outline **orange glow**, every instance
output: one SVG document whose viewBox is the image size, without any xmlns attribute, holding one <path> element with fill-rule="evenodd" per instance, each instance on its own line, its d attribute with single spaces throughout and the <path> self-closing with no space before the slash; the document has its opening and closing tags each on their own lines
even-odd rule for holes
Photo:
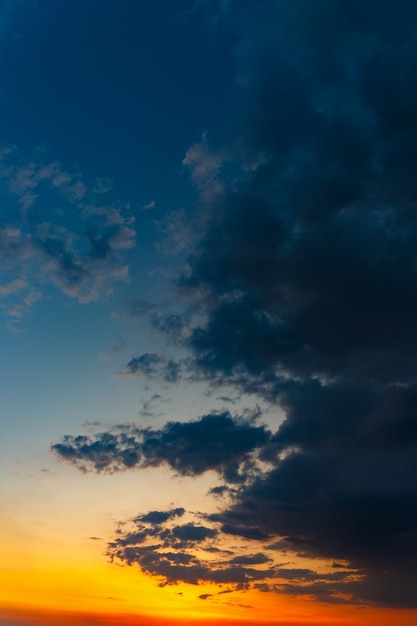
<svg viewBox="0 0 417 626">
<path fill-rule="evenodd" d="M 65 543 L 58 539 L 60 529 L 56 529 L 57 537 L 46 533 L 31 536 L 33 531 L 2 523 L 3 540 L 1 545 L 0 584 L 0 623 L 9 626 L 47 626 L 61 624 L 72 626 L 158 626 L 163 624 L 169 626 L 241 626 L 248 624 L 265 626 L 417 626 L 417 611 L 362 608 L 349 605 L 323 604 L 309 600 L 253 590 L 244 592 L 209 584 L 158 586 L 159 581 L 142 574 L 138 568 L 109 563 L 104 553 L 105 543 L 66 536 Z"/>
<path fill-rule="evenodd" d="M 0 622 L 4 621 L 10 626 L 48 626 L 60 624 L 67 626 L 243 626 L 248 622 L 259 626 L 320 626 L 327 624 L 334 626 L 344 625 L 359 626 L 416 626 L 416 611 L 403 611 L 366 609 L 360 610 L 353 608 L 347 610 L 345 616 L 334 617 L 324 614 L 313 617 L 305 615 L 305 619 L 296 621 L 283 619 L 278 615 L 272 620 L 264 621 L 252 616 L 238 619 L 222 620 L 204 618 L 199 620 L 192 620 L 182 617 L 165 618 L 138 613 L 132 614 L 109 613 L 105 614 L 63 610 L 48 611 L 36 609 L 24 610 L 10 608 L 5 610 L 0 610 Z M 343 614 L 346 609 L 342 609 Z"/>
</svg>

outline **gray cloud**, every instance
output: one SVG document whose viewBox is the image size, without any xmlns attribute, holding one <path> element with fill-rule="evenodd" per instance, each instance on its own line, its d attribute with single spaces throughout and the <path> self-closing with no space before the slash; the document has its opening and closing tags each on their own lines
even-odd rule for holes
<svg viewBox="0 0 417 626">
<path fill-rule="evenodd" d="M 165 523 L 167 521 L 175 517 L 182 517 L 186 511 L 180 507 L 169 511 L 151 511 L 146 514 L 136 518 L 136 520 L 144 523 L 157 524 Z"/>
<path fill-rule="evenodd" d="M 144 515 L 140 515 L 126 523 L 121 524 L 113 541 L 109 542 L 107 554 L 113 560 L 130 565 L 137 565 L 145 572 L 160 579 L 162 585 L 184 582 L 195 585 L 206 582 L 231 585 L 215 594 L 202 594 L 201 599 L 251 588 L 260 588 L 264 591 L 279 591 L 285 589 L 287 593 L 295 593 L 296 584 L 303 584 L 301 595 L 305 593 L 336 602 L 341 589 L 349 596 L 355 584 L 360 585 L 361 576 L 351 571 L 331 571 L 319 573 L 307 568 L 292 568 L 284 567 L 275 561 L 275 555 L 264 552 L 248 553 L 248 545 L 234 546 L 233 550 L 219 548 L 225 538 L 222 529 L 214 518 L 208 519 L 209 526 L 200 524 L 201 515 L 193 515 L 192 520 L 180 525 L 174 523 L 174 518 L 185 515 L 189 518 L 190 514 L 181 509 L 174 509 L 170 511 L 156 511 Z"/>
<path fill-rule="evenodd" d="M 229 412 L 206 414 L 196 421 L 188 422 L 169 422 L 160 429 L 129 427 L 119 427 L 117 431 L 100 433 L 93 436 L 65 436 L 61 443 L 52 444 L 52 449 L 60 458 L 70 462 L 83 471 L 116 471 L 134 467 L 142 468 L 159 466 L 164 463 L 180 474 L 194 476 L 213 469 L 231 482 L 239 483 L 247 479 L 255 470 L 250 456 L 270 439 L 270 432 L 263 426 L 256 425 L 253 420 L 233 418 Z"/>
<path fill-rule="evenodd" d="M 114 540 L 108 544 L 108 557 L 130 565 L 136 564 L 145 572 L 161 579 L 161 584 L 172 584 L 181 581 L 196 585 L 202 582 L 213 582 L 247 586 L 258 580 L 262 580 L 273 575 L 275 570 L 250 567 L 248 565 L 263 565 L 270 560 L 261 559 L 259 554 L 249 561 L 242 556 L 241 560 L 227 558 L 231 551 L 212 550 L 219 535 L 219 530 L 214 526 L 206 526 L 192 521 L 179 525 L 174 525 L 172 520 L 179 515 L 176 510 L 165 512 L 152 512 L 151 516 L 141 515 L 130 521 L 128 528 L 125 524 L 120 527 Z M 180 517 L 185 513 L 181 508 Z M 205 552 L 209 558 L 203 557 Z"/>
<path fill-rule="evenodd" d="M 213 383 L 234 385 L 242 392 L 256 394 L 284 409 L 286 420 L 259 454 L 275 467 L 241 488 L 231 505 L 216 517 L 224 532 L 245 537 L 278 537 L 300 555 L 344 560 L 362 576 L 348 583 L 352 600 L 395 606 L 415 606 L 417 516 L 415 382 L 417 291 L 416 260 L 417 222 L 414 209 L 416 159 L 414 147 L 417 130 L 417 94 L 412 78 L 417 60 L 416 6 L 408 0 L 387 3 L 314 0 L 246 5 L 234 25 L 239 39 L 237 55 L 243 87 L 241 119 L 226 137 L 205 138 L 204 150 L 195 150 L 190 175 L 204 174 L 204 161 L 199 168 L 198 156 L 216 152 L 235 164 L 208 173 L 216 178 L 214 197 L 203 193 L 206 231 L 192 249 L 178 288 L 206 313 L 202 324 L 197 319 L 185 343 L 190 350 L 192 368 Z M 334 599 L 330 587 L 318 582 L 301 592 Z"/>
<path fill-rule="evenodd" d="M 165 382 L 174 383 L 179 381 L 182 376 L 183 367 L 181 363 L 176 361 L 173 359 L 167 359 L 155 353 L 145 353 L 137 357 L 132 358 L 127 365 L 127 375 L 144 375 L 148 377 L 153 377 L 164 380 Z"/>
</svg>

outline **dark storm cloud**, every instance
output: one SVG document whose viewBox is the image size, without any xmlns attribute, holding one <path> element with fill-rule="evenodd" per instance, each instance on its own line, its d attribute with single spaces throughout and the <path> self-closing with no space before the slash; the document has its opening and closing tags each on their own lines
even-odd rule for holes
<svg viewBox="0 0 417 626">
<path fill-rule="evenodd" d="M 385 378 L 399 372 L 403 377 L 412 365 L 405 350 L 416 345 L 415 317 L 417 304 L 415 273 L 416 221 L 411 206 L 415 185 L 410 166 L 414 160 L 412 144 L 404 145 L 416 125 L 412 73 L 415 54 L 415 31 L 408 17 L 416 11 L 411 3 L 385 3 L 386 22 L 380 16 L 374 21 L 375 4 L 336 2 L 267 3 L 271 11 L 253 9 L 257 26 L 244 33 L 239 55 L 250 58 L 244 131 L 239 138 L 242 162 L 259 150 L 259 165 L 239 184 L 224 175 L 223 191 L 216 196 L 213 217 L 209 218 L 206 233 L 189 257 L 189 266 L 180 283 L 185 291 L 205 290 L 208 324 L 196 328 L 188 342 L 195 355 L 195 363 L 208 377 L 227 377 L 249 391 L 262 390 L 265 382 L 276 392 L 282 370 L 294 376 L 337 375 L 362 376 L 364 372 Z M 394 171 L 386 156 L 400 142 L 401 172 Z M 408 111 L 406 131 L 397 126 L 405 123 L 403 108 Z M 268 64 L 263 63 L 266 53 L 271 58 Z M 266 23 L 274 16 L 273 29 Z M 384 358 L 389 349 L 389 364 Z"/>
<path fill-rule="evenodd" d="M 354 600 L 394 606 L 415 606 L 415 596 L 412 590 L 417 584 L 416 564 L 417 560 L 417 445 L 415 412 L 417 387 L 385 387 L 374 389 L 368 384 L 366 391 L 339 383 L 327 387 L 316 382 L 312 384 L 300 383 L 284 396 L 283 404 L 287 410 L 287 418 L 262 452 L 277 467 L 240 491 L 234 504 L 213 518 L 222 524 L 222 531 L 248 538 L 256 535 L 284 537 L 273 547 L 281 551 L 291 551 L 305 557 L 341 559 L 362 574 L 361 581 L 343 582 L 343 588 Z M 329 596 L 330 587 L 326 586 L 317 597 Z M 339 580 L 333 579 L 335 589 Z"/>
<path fill-rule="evenodd" d="M 159 430 L 148 428 L 120 427 L 117 432 L 106 432 L 91 436 L 65 436 L 61 443 L 52 444 L 52 449 L 60 458 L 68 461 L 84 471 L 116 471 L 133 467 L 141 468 L 158 466 L 164 463 L 180 474 L 194 476 L 213 469 L 230 481 L 237 483 L 244 481 L 252 472 L 251 455 L 267 442 L 272 434 L 263 426 L 257 426 L 253 420 L 233 418 L 228 412 L 208 414 L 193 422 L 169 422 Z"/>
<path fill-rule="evenodd" d="M 416 606 L 417 568 L 417 418 L 416 414 L 417 300 L 417 218 L 415 214 L 417 114 L 417 7 L 410 1 L 297 0 L 290 2 L 245 3 L 245 9 L 233 14 L 238 39 L 237 58 L 243 93 L 242 126 L 235 124 L 233 141 L 217 139 L 185 159 L 202 191 L 201 173 L 213 154 L 226 155 L 224 167 L 216 169 L 214 194 L 201 193 L 206 209 L 206 230 L 190 254 L 178 287 L 207 313 L 203 323 L 196 322 L 187 339 L 193 369 L 217 384 L 228 383 L 277 403 L 286 413 L 285 421 L 260 453 L 262 458 L 274 464 L 273 470 L 241 488 L 232 505 L 217 517 L 223 531 L 247 538 L 281 536 L 281 546 L 306 556 L 344 560 L 363 576 L 342 586 L 353 599 L 394 606 Z M 333 580 L 334 589 L 315 581 L 315 592 L 330 599 L 342 584 Z"/>
</svg>

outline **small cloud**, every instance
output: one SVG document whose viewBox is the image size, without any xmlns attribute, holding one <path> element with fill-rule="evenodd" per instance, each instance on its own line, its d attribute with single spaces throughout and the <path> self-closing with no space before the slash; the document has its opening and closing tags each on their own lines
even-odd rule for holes
<svg viewBox="0 0 417 626">
<path fill-rule="evenodd" d="M 167 521 L 176 517 L 181 517 L 185 514 L 185 509 L 181 507 L 167 511 L 151 511 L 144 515 L 135 518 L 135 521 L 146 523 L 155 524 L 161 524 L 167 522 Z"/>
<path fill-rule="evenodd" d="M 155 305 L 145 300 L 135 299 L 136 300 L 131 300 L 126 303 L 125 307 L 126 315 L 130 318 L 140 317 L 148 313 L 155 308 Z"/>
<path fill-rule="evenodd" d="M 161 220 L 155 220 L 154 224 L 156 228 L 162 235 L 162 239 L 157 244 L 157 251 L 166 255 L 175 255 L 184 251 L 191 243 L 195 237 L 195 229 L 191 219 L 187 215 L 184 209 L 182 208 L 177 210 L 172 211 Z"/>
<path fill-rule="evenodd" d="M 126 371 L 120 375 L 125 376 L 136 376 L 145 375 L 146 377 L 159 379 L 169 383 L 173 383 L 177 382 L 181 379 L 183 367 L 182 363 L 178 362 L 173 359 L 167 359 L 156 353 L 144 353 L 138 357 L 134 357 L 128 362 Z"/>
<path fill-rule="evenodd" d="M 107 350 L 104 352 L 100 354 L 100 358 L 106 360 L 110 360 L 114 358 L 121 353 L 126 349 L 127 345 L 124 339 L 120 338 L 117 343 L 112 346 Z"/>
<path fill-rule="evenodd" d="M 182 164 L 187 167 L 191 173 L 191 177 L 203 198 L 207 201 L 211 200 L 222 191 L 223 186 L 219 179 L 219 175 L 224 164 L 225 158 L 221 151 L 217 151 L 209 147 L 207 143 L 207 134 L 204 133 L 202 141 L 191 146 L 187 151 Z"/>
<path fill-rule="evenodd" d="M 155 208 L 156 204 L 156 202 L 154 199 L 146 204 L 142 205 L 141 208 L 143 210 L 149 210 Z"/>
<path fill-rule="evenodd" d="M 6 283 L 0 284 L 0 296 L 7 296 L 23 289 L 27 288 L 27 281 L 20 279 L 16 279 Z"/>
<path fill-rule="evenodd" d="M 93 188 L 93 193 L 100 194 L 105 194 L 109 192 L 113 187 L 113 182 L 110 178 L 104 177 L 100 177 L 96 179 L 95 184 Z"/>
</svg>

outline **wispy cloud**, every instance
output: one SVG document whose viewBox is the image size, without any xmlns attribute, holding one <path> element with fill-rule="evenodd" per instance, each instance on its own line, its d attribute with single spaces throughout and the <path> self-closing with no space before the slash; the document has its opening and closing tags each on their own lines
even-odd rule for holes
<svg viewBox="0 0 417 626">
<path fill-rule="evenodd" d="M 155 200 L 151 200 L 151 201 L 141 206 L 142 211 L 143 210 L 147 210 L 154 209 L 156 205 L 156 201 Z"/>
<path fill-rule="evenodd" d="M 49 286 L 53 286 L 66 295 L 83 303 L 106 297 L 111 294 L 116 282 L 128 280 L 129 266 L 124 261 L 124 253 L 135 246 L 135 232 L 131 215 L 126 211 L 114 206 L 103 206 L 95 203 L 95 191 L 89 192 L 80 175 L 66 172 L 58 162 L 46 163 L 41 160 L 42 155 L 36 155 L 36 159 L 24 160 L 16 148 L 3 148 L 1 152 L 0 171 L 0 183 L 3 193 L 8 199 L 9 208 L 5 211 L 0 228 L 0 257 L 2 264 L 2 279 L 0 283 L 0 294 L 11 317 L 21 317 Z"/>
</svg>

